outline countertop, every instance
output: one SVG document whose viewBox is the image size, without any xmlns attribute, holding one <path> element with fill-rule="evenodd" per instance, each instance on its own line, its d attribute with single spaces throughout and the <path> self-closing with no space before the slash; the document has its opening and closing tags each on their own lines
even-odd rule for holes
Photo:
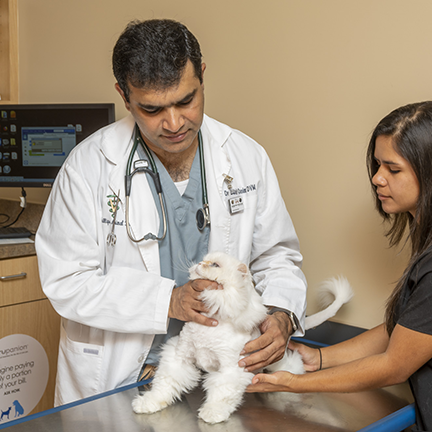
<svg viewBox="0 0 432 432">
<path fill-rule="evenodd" d="M 16 223 L 11 227 L 24 227 L 34 234 L 35 234 L 40 222 L 43 212 L 45 206 L 41 204 L 36 204 L 28 203 L 26 207 Z M 35 255 L 35 250 L 34 243 L 18 244 L 0 244 L 0 259 L 4 259 L 20 257 L 24 256 Z M 0 199 L 0 225 L 6 225 L 15 219 L 21 210 L 20 203 L 15 201 Z M 7 223 L 3 214 L 9 215 L 9 220 Z M 30 237 L 34 241 L 34 235 Z"/>
</svg>

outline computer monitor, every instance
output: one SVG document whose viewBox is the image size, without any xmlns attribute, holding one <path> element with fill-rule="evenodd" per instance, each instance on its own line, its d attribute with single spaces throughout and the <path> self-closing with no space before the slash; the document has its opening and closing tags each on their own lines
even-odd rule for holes
<svg viewBox="0 0 432 432">
<path fill-rule="evenodd" d="M 115 120 L 115 111 L 114 104 L 21 104 L 13 105 L 0 103 L 0 187 L 51 187 L 61 166 L 72 149 L 82 141 L 100 128 L 109 124 Z"/>
</svg>

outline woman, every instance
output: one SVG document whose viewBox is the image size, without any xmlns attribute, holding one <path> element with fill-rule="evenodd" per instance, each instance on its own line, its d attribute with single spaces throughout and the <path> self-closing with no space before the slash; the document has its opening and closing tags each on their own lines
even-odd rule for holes
<svg viewBox="0 0 432 432">
<path fill-rule="evenodd" d="M 388 301 L 384 323 L 352 339 L 336 345 L 320 349 L 313 349 L 291 341 L 289 347 L 298 350 L 302 355 L 306 371 L 317 371 L 302 375 L 295 375 L 282 371 L 269 375 L 257 374 L 247 391 L 252 392 L 286 391 L 299 393 L 306 392 L 353 392 L 401 383 L 408 379 L 416 402 L 416 430 L 432 431 L 432 339 L 432 101 L 406 105 L 393 111 L 380 122 L 374 131 L 369 144 L 367 155 L 368 171 L 378 211 L 392 225 L 387 233 L 391 247 L 401 243 L 407 226 L 411 243 L 411 260 Z"/>
</svg>

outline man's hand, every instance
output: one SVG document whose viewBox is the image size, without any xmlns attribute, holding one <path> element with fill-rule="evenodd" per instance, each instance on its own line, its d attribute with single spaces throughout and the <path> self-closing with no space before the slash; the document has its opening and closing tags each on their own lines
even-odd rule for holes
<svg viewBox="0 0 432 432">
<path fill-rule="evenodd" d="M 192 321 L 207 326 L 215 326 L 218 324 L 217 320 L 211 319 L 201 314 L 209 311 L 200 299 L 201 292 L 207 289 L 223 289 L 223 287 L 216 282 L 202 279 L 198 279 L 196 280 L 190 281 L 184 285 L 173 289 L 170 303 L 168 316 L 182 321 L 188 322 Z"/>
<path fill-rule="evenodd" d="M 281 359 L 285 352 L 289 337 L 292 333 L 292 325 L 288 316 L 283 312 L 277 312 L 272 315 L 267 316 L 264 322 L 260 325 L 262 335 L 256 339 L 247 343 L 244 348 L 241 355 L 253 353 L 239 361 L 239 367 L 246 367 L 246 371 L 253 371 L 257 369 L 262 368 Z"/>
</svg>

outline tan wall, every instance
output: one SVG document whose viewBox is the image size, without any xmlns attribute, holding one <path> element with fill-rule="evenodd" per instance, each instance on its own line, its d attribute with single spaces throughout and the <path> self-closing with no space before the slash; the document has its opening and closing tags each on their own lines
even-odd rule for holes
<svg viewBox="0 0 432 432">
<path fill-rule="evenodd" d="M 406 256 L 387 249 L 380 220 L 373 210 L 364 162 L 368 137 L 375 124 L 393 108 L 410 102 L 431 99 L 432 2 L 428 0 L 364 0 L 360 1 L 340 0 L 236 0 L 145 0 L 19 0 L 20 103 L 68 102 L 116 102 L 117 117 L 123 117 L 125 111 L 115 90 L 110 64 L 112 46 L 128 21 L 132 19 L 173 18 L 184 22 L 200 40 L 207 68 L 205 76 L 207 113 L 249 134 L 265 147 L 273 160 L 287 205 L 296 226 L 305 260 L 304 270 L 310 284 L 308 313 L 316 310 L 316 285 L 322 279 L 339 274 L 345 274 L 354 286 L 356 297 L 335 319 L 357 326 L 371 327 L 381 322 L 385 300 L 402 270 Z M 44 203 L 48 194 L 45 190 L 29 190 L 29 200 Z M 0 189 L 0 197 L 18 199 L 19 190 Z"/>
</svg>

